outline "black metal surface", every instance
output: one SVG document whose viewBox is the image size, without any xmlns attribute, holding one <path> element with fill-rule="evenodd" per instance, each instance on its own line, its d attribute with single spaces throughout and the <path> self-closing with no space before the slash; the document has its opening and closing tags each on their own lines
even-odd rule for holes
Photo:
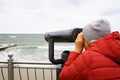
<svg viewBox="0 0 120 80">
<path fill-rule="evenodd" d="M 65 62 L 61 59 L 56 59 L 55 61 L 54 56 L 54 38 L 51 37 L 49 40 L 49 60 L 54 64 L 61 64 Z"/>
<path fill-rule="evenodd" d="M 53 32 L 47 33 L 45 35 L 45 39 L 49 44 L 49 60 L 54 64 L 63 64 L 65 62 L 66 58 L 64 57 L 61 58 L 63 59 L 55 59 L 54 56 L 54 43 L 57 42 L 74 42 L 76 38 L 78 33 L 82 32 L 82 28 L 75 28 L 73 29 L 65 30 Z M 66 57 L 68 57 L 67 55 Z"/>
<path fill-rule="evenodd" d="M 81 32 L 82 30 L 82 28 L 76 28 L 72 29 L 64 30 L 59 31 L 51 32 L 46 33 L 45 36 L 44 36 L 46 41 L 49 42 L 49 39 L 54 38 L 54 42 L 74 42 L 77 36 L 77 34 Z"/>
</svg>

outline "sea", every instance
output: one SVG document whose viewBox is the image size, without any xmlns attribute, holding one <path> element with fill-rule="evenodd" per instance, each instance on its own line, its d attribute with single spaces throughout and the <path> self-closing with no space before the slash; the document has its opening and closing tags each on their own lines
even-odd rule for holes
<svg viewBox="0 0 120 80">
<path fill-rule="evenodd" d="M 8 55 L 13 55 L 13 57 L 12 57 L 14 61 L 30 61 L 45 62 L 49 62 L 48 56 L 49 58 L 48 52 L 49 54 L 48 50 L 49 46 L 48 48 L 48 43 L 44 38 L 44 34 L 0 34 L 0 47 L 2 47 L 11 45 L 15 45 L 17 46 L 12 46 L 3 50 L 0 50 L 0 61 L 7 61 L 8 59 Z M 54 47 L 54 55 L 55 53 L 54 57 L 55 59 L 59 59 L 61 58 L 61 54 L 64 50 L 68 50 L 70 51 L 74 49 L 74 43 L 68 43 L 64 42 L 60 43 L 55 42 Z"/>
</svg>

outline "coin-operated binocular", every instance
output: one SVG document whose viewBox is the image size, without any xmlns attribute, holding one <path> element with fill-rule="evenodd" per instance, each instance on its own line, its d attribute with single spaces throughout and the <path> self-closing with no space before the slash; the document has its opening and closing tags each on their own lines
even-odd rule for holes
<svg viewBox="0 0 120 80">
<path fill-rule="evenodd" d="M 63 51 L 62 56 L 62 58 L 60 59 L 54 59 L 54 43 L 57 42 L 74 42 L 76 38 L 78 33 L 82 32 L 82 28 L 73 28 L 75 29 L 71 29 L 58 31 L 45 33 L 45 36 L 44 37 L 47 42 L 48 42 L 49 48 L 49 60 L 54 64 L 63 64 L 66 60 L 70 52 L 68 51 Z"/>
</svg>

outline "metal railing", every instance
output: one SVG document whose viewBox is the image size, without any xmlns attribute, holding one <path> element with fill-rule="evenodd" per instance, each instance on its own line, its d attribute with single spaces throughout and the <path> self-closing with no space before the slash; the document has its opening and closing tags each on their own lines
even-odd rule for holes
<svg viewBox="0 0 120 80">
<path fill-rule="evenodd" d="M 30 62 L 17 62 L 12 59 L 13 55 L 8 55 L 9 58 L 7 62 L 2 62 L 1 60 L 0 65 L 0 80 L 58 80 L 58 76 L 61 69 L 67 59 L 68 56 L 70 52 L 67 50 L 62 53 L 61 58 L 62 59 L 55 59 L 54 56 L 54 43 L 57 42 L 74 42 L 77 36 L 77 34 L 81 32 L 82 30 L 82 28 L 76 28 L 74 29 L 66 30 L 54 32 L 46 33 L 45 35 L 45 39 L 48 43 L 49 47 L 49 60 L 53 63 L 46 63 Z M 55 64 L 57 65 L 52 65 Z M 60 64 L 62 65 L 59 65 Z"/>
<path fill-rule="evenodd" d="M 31 62 L 15 62 L 12 58 L 13 55 L 8 55 L 9 57 L 8 61 L 4 62 L 6 61 L 1 61 L 0 64 L 0 80 L 58 80 L 58 74 L 61 68 L 61 66 L 59 65 L 54 65 L 51 63 L 47 63 Z"/>
</svg>

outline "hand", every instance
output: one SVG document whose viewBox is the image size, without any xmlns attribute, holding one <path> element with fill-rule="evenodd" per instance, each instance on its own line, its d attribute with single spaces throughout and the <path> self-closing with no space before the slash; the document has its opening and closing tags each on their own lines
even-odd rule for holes
<svg viewBox="0 0 120 80">
<path fill-rule="evenodd" d="M 82 52 L 84 45 L 83 47 L 84 43 L 84 37 L 83 32 L 82 32 L 78 34 L 76 39 L 75 42 L 75 52 L 80 53 Z"/>
</svg>

